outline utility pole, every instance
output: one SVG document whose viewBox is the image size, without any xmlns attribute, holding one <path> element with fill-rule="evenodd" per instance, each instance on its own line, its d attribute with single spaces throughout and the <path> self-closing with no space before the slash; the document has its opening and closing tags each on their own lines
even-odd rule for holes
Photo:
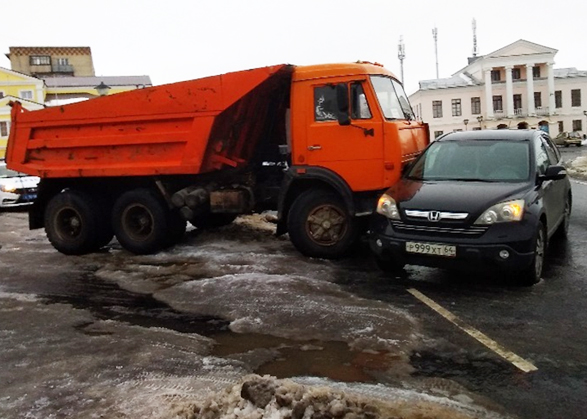
<svg viewBox="0 0 587 419">
<path fill-rule="evenodd" d="M 474 17 L 472 21 L 473 37 L 473 51 L 472 55 L 473 57 L 477 57 L 478 51 L 477 44 L 476 25 L 476 20 Z"/>
<path fill-rule="evenodd" d="M 432 31 L 433 36 L 434 40 L 435 47 L 436 67 L 436 78 L 439 79 L 439 72 L 438 55 L 437 44 L 438 32 L 436 27 L 434 27 Z"/>
<path fill-rule="evenodd" d="M 405 56 L 405 46 L 403 40 L 403 36 L 400 36 L 400 38 L 398 48 L 398 58 L 400 62 L 401 76 L 401 81 L 403 85 L 405 85 L 404 78 L 404 72 L 403 63 Z"/>
</svg>

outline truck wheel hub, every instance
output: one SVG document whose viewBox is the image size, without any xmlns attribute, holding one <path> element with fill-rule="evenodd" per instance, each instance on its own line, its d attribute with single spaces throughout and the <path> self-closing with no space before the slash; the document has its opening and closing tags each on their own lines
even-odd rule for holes
<svg viewBox="0 0 587 419">
<path fill-rule="evenodd" d="M 345 215 L 336 207 L 329 205 L 322 205 L 314 209 L 309 215 L 306 224 L 306 229 L 309 236 L 313 241 L 320 245 L 327 246 L 335 245 L 344 234 L 347 228 L 346 219 Z"/>
</svg>

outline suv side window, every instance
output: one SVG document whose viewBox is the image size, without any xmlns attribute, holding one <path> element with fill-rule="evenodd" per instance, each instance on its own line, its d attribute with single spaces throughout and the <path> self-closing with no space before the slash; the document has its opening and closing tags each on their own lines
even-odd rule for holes
<svg viewBox="0 0 587 419">
<path fill-rule="evenodd" d="M 549 156 L 545 145 L 543 140 L 536 138 L 534 141 L 534 145 L 536 166 L 536 170 L 538 174 L 543 175 L 546 171 L 546 170 L 551 164 Z"/>
<path fill-rule="evenodd" d="M 542 136 L 542 141 L 544 144 L 550 159 L 551 164 L 554 165 L 558 164 L 560 160 L 561 156 L 559 150 L 553 144 L 549 137 L 545 136 Z"/>
</svg>

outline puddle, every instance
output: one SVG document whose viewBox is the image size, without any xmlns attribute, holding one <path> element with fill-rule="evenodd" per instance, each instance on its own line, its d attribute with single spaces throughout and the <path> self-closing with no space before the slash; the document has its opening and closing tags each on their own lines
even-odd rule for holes
<svg viewBox="0 0 587 419">
<path fill-rule="evenodd" d="M 386 371 L 392 367 L 394 363 L 405 362 L 384 351 L 378 352 L 353 351 L 345 342 L 297 341 L 279 338 L 267 335 L 245 334 L 223 332 L 210 335 L 217 343 L 213 351 L 214 356 L 238 358 L 238 355 L 257 350 L 268 350 L 272 355 L 269 360 L 265 360 L 254 372 L 261 375 L 267 374 L 280 378 L 288 378 L 298 376 L 311 376 L 324 377 L 343 382 L 377 382 L 373 373 Z"/>
<path fill-rule="evenodd" d="M 386 352 L 368 352 L 351 350 L 346 342 L 298 341 L 260 334 L 242 334 L 231 332 L 228 328 L 229 322 L 220 318 L 193 315 L 177 311 L 149 295 L 130 292 L 112 283 L 100 279 L 91 274 L 86 274 L 80 279 L 69 279 L 68 287 L 59 289 L 59 294 L 45 295 L 42 300 L 48 304 L 68 304 L 78 309 L 88 310 L 98 320 L 113 320 L 143 327 L 164 328 L 183 333 L 193 333 L 212 338 L 216 343 L 211 355 L 224 358 L 243 359 L 245 363 L 252 366 L 253 372 L 262 375 L 267 374 L 280 378 L 286 378 L 298 376 L 317 376 L 344 382 L 376 382 L 372 372 L 382 372 L 392 367 L 394 362 L 402 362 Z M 92 323 L 76 324 L 76 330 L 92 336 L 106 332 L 97 332 L 91 328 Z"/>
<path fill-rule="evenodd" d="M 73 280 L 66 290 L 61 290 L 59 294 L 47 295 L 43 296 L 43 301 L 48 304 L 68 304 L 78 309 L 88 310 L 99 320 L 113 320 L 139 326 L 164 328 L 183 333 L 194 333 L 207 336 L 213 332 L 227 329 L 229 323 L 222 319 L 209 316 L 198 316 L 184 313 L 176 310 L 146 294 L 133 293 L 125 290 L 112 283 L 101 280 L 90 274 L 86 274 L 81 279 Z M 84 332 L 84 327 L 89 325 L 79 325 L 78 329 Z"/>
</svg>

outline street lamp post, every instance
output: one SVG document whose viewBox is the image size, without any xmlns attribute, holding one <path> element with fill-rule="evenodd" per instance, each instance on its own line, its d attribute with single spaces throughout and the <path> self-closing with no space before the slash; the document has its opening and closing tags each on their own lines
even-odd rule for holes
<svg viewBox="0 0 587 419">
<path fill-rule="evenodd" d="M 465 130 L 469 129 L 467 128 L 469 121 L 468 119 L 464 119 L 463 122 L 465 126 Z"/>
<path fill-rule="evenodd" d="M 94 88 L 98 93 L 100 96 L 104 96 L 108 94 L 109 89 L 111 89 L 111 87 L 107 85 L 102 81 L 101 82 L 98 86 L 95 86 Z"/>
<path fill-rule="evenodd" d="M 482 129 L 483 116 L 481 115 L 476 118 L 479 124 L 479 129 Z"/>
</svg>

